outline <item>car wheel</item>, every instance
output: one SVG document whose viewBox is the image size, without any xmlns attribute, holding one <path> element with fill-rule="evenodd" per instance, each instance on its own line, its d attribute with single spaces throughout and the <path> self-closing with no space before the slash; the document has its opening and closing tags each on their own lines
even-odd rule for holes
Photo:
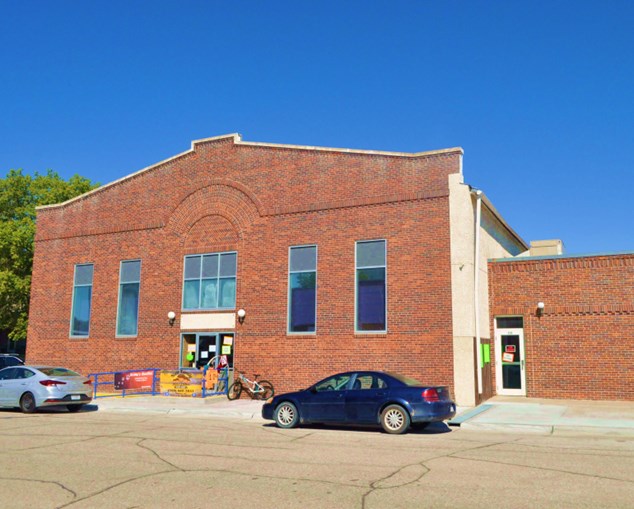
<svg viewBox="0 0 634 509">
<path fill-rule="evenodd" d="M 22 412 L 27 413 L 33 413 L 36 409 L 36 403 L 35 398 L 32 393 L 28 392 L 23 394 L 20 400 L 20 408 Z"/>
<path fill-rule="evenodd" d="M 410 418 L 408 413 L 404 408 L 399 405 L 390 405 L 385 408 L 381 414 L 381 425 L 386 432 L 392 434 L 401 434 L 406 432 L 410 425 Z"/>
<path fill-rule="evenodd" d="M 68 411 L 73 413 L 78 412 L 79 412 L 84 405 L 82 404 L 75 404 L 73 405 L 67 405 L 66 407 Z"/>
<path fill-rule="evenodd" d="M 299 419 L 299 414 L 296 407 L 293 403 L 287 402 L 283 402 L 276 408 L 275 415 L 275 421 L 278 427 L 288 429 L 297 426 Z"/>
</svg>

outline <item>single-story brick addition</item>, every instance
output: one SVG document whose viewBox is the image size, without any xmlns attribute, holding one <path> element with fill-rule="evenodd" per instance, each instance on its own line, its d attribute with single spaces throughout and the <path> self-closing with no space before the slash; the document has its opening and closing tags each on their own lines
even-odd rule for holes
<svg viewBox="0 0 634 509">
<path fill-rule="evenodd" d="M 69 201 L 38 209 L 27 352 L 28 363 L 58 363 L 86 373 L 155 367 L 167 369 L 202 366 L 215 356 L 225 354 L 232 367 L 273 381 L 277 392 L 301 388 L 334 372 L 357 369 L 394 370 L 430 383 L 450 386 L 459 405 L 472 405 L 496 393 L 561 398 L 634 399 L 634 254 L 593 257 L 535 256 L 527 244 L 509 227 L 483 193 L 463 183 L 462 148 L 416 153 L 403 153 L 251 143 L 235 134 L 195 141 L 190 150 Z"/>
</svg>

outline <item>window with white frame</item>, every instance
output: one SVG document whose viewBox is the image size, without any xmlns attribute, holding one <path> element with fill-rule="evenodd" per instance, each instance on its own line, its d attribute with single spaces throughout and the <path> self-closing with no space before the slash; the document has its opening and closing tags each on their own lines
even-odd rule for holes
<svg viewBox="0 0 634 509">
<path fill-rule="evenodd" d="M 356 271 L 355 275 L 356 283 L 356 311 L 355 330 L 359 332 L 367 331 L 378 332 L 383 332 L 387 331 L 386 314 L 386 240 L 373 240 L 371 241 L 360 241 L 356 243 Z"/>
<path fill-rule="evenodd" d="M 288 313 L 288 331 L 292 333 L 311 332 L 316 332 L 316 290 L 317 268 L 317 246 L 294 246 L 289 249 L 289 290 Z"/>
<path fill-rule="evenodd" d="M 184 269 L 183 310 L 193 310 L 234 309 L 236 300 L 236 284 L 237 252 L 231 252 L 185 256 Z"/>
<path fill-rule="evenodd" d="M 74 337 L 88 337 L 89 331 L 91 312 L 92 287 L 93 281 L 93 264 L 79 264 L 75 266 L 71 318 L 71 329 L 70 334 Z"/>
<path fill-rule="evenodd" d="M 126 261 L 122 261 L 120 267 L 120 277 L 117 320 L 117 336 L 136 336 L 138 331 L 138 320 L 139 300 L 140 286 L 141 264 L 141 260 L 130 260 Z"/>
</svg>

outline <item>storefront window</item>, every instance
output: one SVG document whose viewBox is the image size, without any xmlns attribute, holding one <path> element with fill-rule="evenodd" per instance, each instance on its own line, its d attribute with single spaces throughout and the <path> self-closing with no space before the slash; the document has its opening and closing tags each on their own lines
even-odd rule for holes
<svg viewBox="0 0 634 509">
<path fill-rule="evenodd" d="M 218 253 L 186 256 L 184 266 L 183 305 L 183 309 L 189 310 L 196 309 L 235 309 L 236 292 L 237 253 L 231 251 L 227 253 Z"/>
<path fill-rule="evenodd" d="M 317 269 L 317 246 L 298 246 L 290 248 L 289 257 L 289 292 L 288 315 L 288 332 L 316 332 L 316 291 Z"/>
<path fill-rule="evenodd" d="M 386 330 L 386 241 L 382 240 L 357 242 L 356 247 L 356 331 L 367 331 L 382 332 Z"/>
<path fill-rule="evenodd" d="M 73 302 L 71 314 L 71 336 L 76 337 L 87 337 L 89 334 L 89 330 L 91 310 L 91 304 L 93 277 L 93 264 L 75 265 L 73 296 Z"/>
<path fill-rule="evenodd" d="M 120 273 L 119 302 L 117 320 L 117 336 L 137 336 L 140 282 L 141 260 L 121 261 Z"/>
</svg>

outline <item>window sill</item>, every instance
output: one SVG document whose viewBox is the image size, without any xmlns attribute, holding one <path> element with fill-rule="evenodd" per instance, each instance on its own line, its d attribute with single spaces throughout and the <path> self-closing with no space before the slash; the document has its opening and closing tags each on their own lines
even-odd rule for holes
<svg viewBox="0 0 634 509">
<path fill-rule="evenodd" d="M 286 336 L 289 337 L 314 337 L 318 336 L 316 331 L 312 332 L 293 332 L 287 331 Z"/>
<path fill-rule="evenodd" d="M 355 334 L 354 332 L 356 338 L 362 338 L 366 337 L 368 338 L 387 337 L 388 335 L 387 331 L 379 331 L 375 332 L 367 331 L 355 331 Z"/>
<path fill-rule="evenodd" d="M 215 312 L 219 313 L 236 312 L 236 308 L 215 308 L 211 309 L 182 309 L 181 312 L 182 314 L 197 313 L 215 313 Z"/>
<path fill-rule="evenodd" d="M 69 336 L 69 339 L 75 341 L 87 340 L 91 338 L 88 336 Z"/>
</svg>

